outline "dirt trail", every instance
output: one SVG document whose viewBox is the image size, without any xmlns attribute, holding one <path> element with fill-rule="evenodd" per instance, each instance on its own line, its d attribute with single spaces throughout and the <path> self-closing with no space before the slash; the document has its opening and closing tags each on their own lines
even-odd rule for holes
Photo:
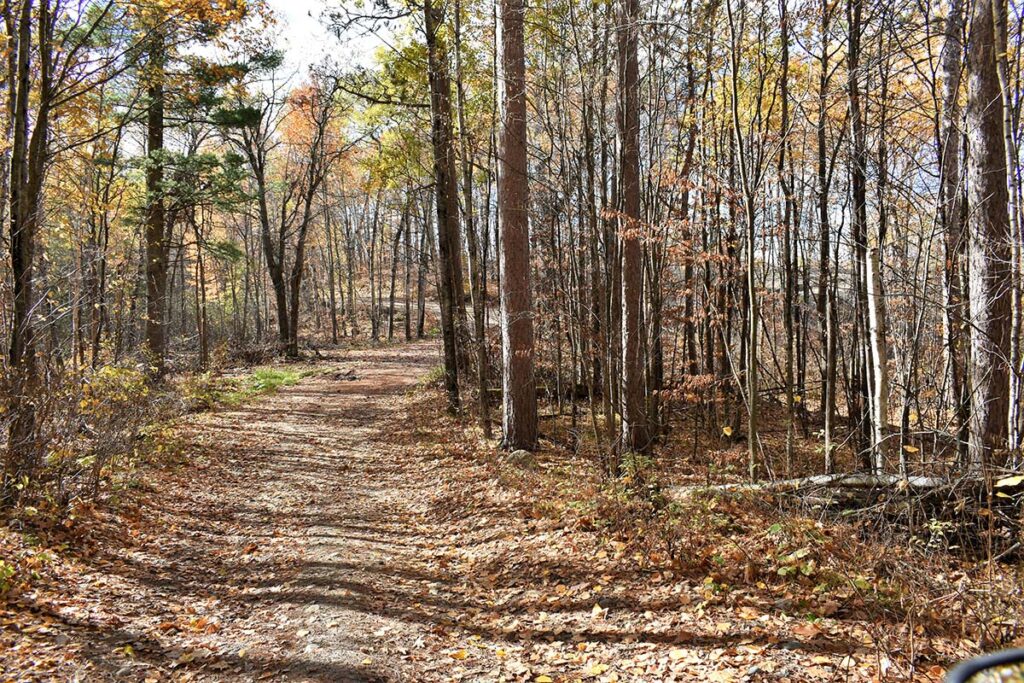
<svg viewBox="0 0 1024 683">
<path fill-rule="evenodd" d="M 86 508 L 76 518 L 77 539 L 70 555 L 51 568 L 51 578 L 0 611 L 0 670 L 13 680 L 222 680 L 369 681 L 426 680 L 426 651 L 433 620 L 420 607 L 444 593 L 443 578 L 430 569 L 434 539 L 447 533 L 425 521 L 437 483 L 428 460 L 407 457 L 414 451 L 412 388 L 439 360 L 435 341 L 343 351 L 318 361 L 306 379 L 240 407 L 199 415 L 184 421 L 175 429 L 181 464 L 148 471 L 134 493 L 113 508 Z"/>
<path fill-rule="evenodd" d="M 411 430 L 404 394 L 438 361 L 434 343 L 419 344 L 346 352 L 328 369 L 251 406 L 210 416 L 195 425 L 194 438 L 217 445 L 223 458 L 234 454 L 248 462 L 237 481 L 245 487 L 223 503 L 237 503 L 238 509 L 221 511 L 257 523 L 244 534 L 250 554 L 293 565 L 282 584 L 274 580 L 245 589 L 253 611 L 243 623 L 225 624 L 225 633 L 240 636 L 250 667 L 274 678 L 366 681 L 403 679 L 394 642 L 415 643 L 421 625 L 402 619 L 403 605 L 392 603 L 389 597 L 407 593 L 427 595 L 435 585 L 424 571 L 424 514 L 431 486 L 418 464 L 397 454 L 395 437 Z M 265 547 L 260 540 L 260 519 L 270 542 Z"/>
</svg>

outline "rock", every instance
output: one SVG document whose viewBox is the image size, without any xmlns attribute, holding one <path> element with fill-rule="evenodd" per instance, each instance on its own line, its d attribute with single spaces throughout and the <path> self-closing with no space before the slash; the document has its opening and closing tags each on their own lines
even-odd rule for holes
<svg viewBox="0 0 1024 683">
<path fill-rule="evenodd" d="M 355 372 L 353 368 L 346 371 L 339 370 L 335 372 L 331 373 L 330 377 L 337 381 L 355 381 L 359 379 L 359 377 Z"/>
<path fill-rule="evenodd" d="M 519 449 L 511 452 L 506 456 L 506 461 L 513 466 L 525 469 L 536 469 L 537 463 L 534 454 L 526 450 Z"/>
</svg>

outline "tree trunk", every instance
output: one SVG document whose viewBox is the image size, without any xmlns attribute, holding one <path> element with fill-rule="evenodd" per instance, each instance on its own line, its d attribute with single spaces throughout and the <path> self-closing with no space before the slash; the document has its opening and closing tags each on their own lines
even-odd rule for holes
<svg viewBox="0 0 1024 683">
<path fill-rule="evenodd" d="M 462 53 L 463 48 L 461 30 L 461 3 L 456 0 L 454 10 L 456 87 L 456 98 L 461 158 L 463 208 L 469 257 L 470 286 L 473 308 L 477 377 L 478 404 L 481 423 L 485 438 L 490 439 L 492 435 L 487 389 L 488 373 L 485 320 L 486 301 L 482 294 L 484 290 L 481 242 L 474 215 L 473 194 L 473 156 L 470 144 L 470 133 L 466 115 L 466 105 Z"/>
<path fill-rule="evenodd" d="M 622 253 L 622 328 L 623 447 L 632 452 L 645 452 L 650 444 L 647 420 L 642 357 L 643 339 L 640 320 L 643 301 L 643 283 L 641 242 L 639 136 L 639 87 L 638 42 L 640 8 L 638 0 L 622 0 L 622 20 L 619 30 L 620 67 L 622 82 L 618 118 L 621 141 L 621 216 L 619 229 Z"/>
<path fill-rule="evenodd" d="M 164 112 L 164 80 L 165 54 L 164 35 L 162 29 L 154 29 L 150 40 L 147 69 L 148 87 L 147 130 L 146 197 L 147 202 L 145 224 L 147 302 L 145 332 L 145 348 L 154 371 L 158 375 L 163 372 L 166 353 L 165 301 L 168 263 L 168 242 L 166 232 L 166 213 L 163 194 Z"/>
<path fill-rule="evenodd" d="M 1008 9 L 1006 0 L 992 0 L 995 24 L 996 56 L 1002 103 L 1004 146 L 1008 179 L 1008 201 L 1009 235 L 1011 247 L 1011 312 L 1009 364 L 1010 368 L 1008 428 L 1008 450 L 1018 458 L 1022 437 L 1021 411 L 1022 377 L 1020 373 L 1022 354 L 1020 340 L 1022 326 L 1021 307 L 1022 299 L 1021 266 L 1022 262 L 1021 201 L 1018 170 L 1015 103 L 1011 80 L 1012 76 L 1008 53 Z"/>
<path fill-rule="evenodd" d="M 427 274 L 432 247 L 430 238 L 431 234 L 431 228 L 429 218 L 429 200 L 428 207 L 424 212 L 422 227 L 420 233 L 417 275 L 417 314 L 416 339 L 423 339 L 425 335 L 426 298 Z"/>
<path fill-rule="evenodd" d="M 327 194 L 324 190 L 323 195 L 324 224 L 326 248 L 326 255 L 328 263 L 328 270 L 327 274 L 328 282 L 328 298 L 330 310 L 331 333 L 332 343 L 337 345 L 339 331 L 336 288 L 336 256 L 330 209 L 327 199 Z"/>
<path fill-rule="evenodd" d="M 424 11 L 431 107 L 431 136 L 435 184 L 438 244 L 438 262 L 440 269 L 438 281 L 445 365 L 445 385 L 449 411 L 457 412 L 460 406 L 459 383 L 460 333 L 460 302 L 463 296 L 461 270 L 461 258 L 454 150 L 452 142 L 452 124 L 447 56 L 439 30 L 444 23 L 443 8 L 435 8 L 432 0 L 425 0 Z"/>
<path fill-rule="evenodd" d="M 883 472 L 887 454 L 886 439 L 889 388 L 886 343 L 886 325 L 881 273 L 880 250 L 877 245 L 869 250 L 867 261 L 867 278 L 869 330 L 872 364 L 872 388 L 873 470 L 876 475 Z M 905 467 L 901 467 L 901 474 L 905 473 Z"/>
<path fill-rule="evenodd" d="M 404 232 L 404 318 L 404 335 L 407 342 L 412 341 L 411 314 L 411 283 L 412 261 L 412 245 L 411 238 L 413 214 L 410 206 L 408 223 Z M 410 196 L 409 201 L 414 201 Z"/>
<path fill-rule="evenodd" d="M 30 115 L 32 94 L 32 1 L 24 0 L 17 22 L 16 71 L 8 96 L 13 98 L 13 134 L 11 151 L 9 201 L 11 277 L 13 282 L 13 300 L 9 354 L 10 380 L 7 409 L 11 416 L 2 485 L 3 500 L 10 503 L 17 498 L 25 479 L 33 476 L 41 454 L 36 438 L 36 413 L 35 396 L 40 382 L 35 349 L 35 331 L 32 318 L 35 303 L 34 268 L 49 140 L 49 113 L 52 94 L 51 81 L 51 39 L 52 31 L 49 0 L 42 0 L 37 12 L 39 45 L 45 46 L 39 53 L 38 75 L 39 81 L 38 106 L 34 118 Z"/>
<path fill-rule="evenodd" d="M 938 145 L 940 168 L 939 212 L 943 227 L 945 266 L 943 272 L 945 296 L 945 345 L 948 359 L 957 445 L 962 462 L 967 460 L 970 397 L 967 388 L 967 352 L 964 339 L 965 307 L 962 265 L 965 237 L 965 215 L 963 202 L 960 158 L 961 132 L 960 128 L 961 110 L 959 99 L 962 74 L 962 51 L 963 11 L 961 0 L 951 0 L 945 27 L 941 66 L 943 79 L 942 108 Z"/>
<path fill-rule="evenodd" d="M 395 294 L 397 271 L 399 259 L 399 247 L 401 243 L 403 233 L 408 229 L 409 215 L 409 208 L 407 203 L 402 214 L 400 227 L 394 238 L 392 247 L 390 275 L 389 301 L 388 312 L 388 341 L 392 341 L 394 337 L 395 305 Z"/>
<path fill-rule="evenodd" d="M 1009 376 L 1011 279 L 1006 156 L 1004 148 L 1004 127 L 1000 85 L 997 69 L 997 55 L 1006 48 L 997 44 L 993 0 L 979 0 L 974 7 L 968 44 L 968 81 L 967 126 L 969 147 L 968 174 L 969 284 L 972 352 L 970 368 L 972 393 L 970 422 L 969 455 L 971 469 L 978 471 L 1001 456 L 1006 444 L 1009 389 Z"/>
<path fill-rule="evenodd" d="M 848 392 L 850 399 L 849 418 L 855 426 L 854 443 L 865 469 L 872 470 L 881 444 L 873 442 L 874 422 L 879 419 L 872 410 L 874 392 L 869 389 L 873 384 L 870 359 L 872 354 L 868 320 L 870 306 L 868 292 L 867 157 L 866 134 L 860 87 L 861 69 L 860 64 L 862 28 L 863 0 L 848 0 L 846 8 L 849 34 L 847 55 L 848 69 L 847 92 L 850 128 L 851 159 L 850 163 L 851 225 L 854 268 L 854 284 L 856 300 L 854 334 L 850 349 L 853 369 L 851 385 Z"/>
<path fill-rule="evenodd" d="M 728 20 L 730 33 L 730 72 L 731 92 L 730 103 L 734 142 L 743 198 L 746 257 L 746 337 L 740 340 L 746 343 L 746 353 L 740 356 L 745 362 L 746 375 L 748 474 L 752 481 L 756 476 L 759 408 L 759 330 L 760 326 L 759 303 L 756 276 L 756 218 L 755 173 L 748 162 L 744 146 L 744 138 L 739 113 L 740 36 L 737 35 L 737 23 L 734 17 L 731 2 L 727 1 Z"/>
<path fill-rule="evenodd" d="M 817 307 L 821 330 L 821 343 L 825 357 L 822 395 L 824 467 L 826 473 L 831 474 L 834 469 L 834 448 L 833 439 L 837 382 L 837 346 L 838 318 L 834 283 L 832 275 L 831 230 L 828 197 L 831 181 L 831 168 L 829 164 L 826 134 L 830 74 L 828 37 L 831 21 L 831 6 L 823 0 L 821 6 L 821 19 L 820 36 L 822 44 L 819 62 L 818 115 L 816 135 L 817 147 L 817 192 L 819 235 L 819 275 L 817 297 Z"/>
<path fill-rule="evenodd" d="M 524 34 L 525 3 L 521 0 L 501 0 L 503 78 L 499 176 L 500 254 L 503 277 L 500 290 L 501 306 L 503 406 L 503 444 L 505 448 L 533 450 L 537 440 L 537 406 L 534 373 L 534 343 L 533 316 L 530 281 L 529 201 L 527 146 Z"/>
<path fill-rule="evenodd" d="M 784 297 L 783 305 L 784 333 L 786 346 L 784 378 L 786 398 L 785 468 L 787 475 L 791 473 L 794 442 L 794 282 L 794 260 L 792 256 L 793 204 L 793 174 L 787 166 L 787 153 L 789 149 L 789 29 L 786 0 L 780 0 L 779 5 L 782 49 L 781 82 L 781 107 L 780 132 L 782 139 L 779 149 L 778 173 L 783 199 L 783 245 Z"/>
</svg>

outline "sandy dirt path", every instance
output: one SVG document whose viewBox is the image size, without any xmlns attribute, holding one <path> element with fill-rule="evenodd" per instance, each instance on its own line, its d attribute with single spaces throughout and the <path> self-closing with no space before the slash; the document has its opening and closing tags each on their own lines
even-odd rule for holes
<svg viewBox="0 0 1024 683">
<path fill-rule="evenodd" d="M 235 411 L 218 413 L 196 423 L 190 435 L 200 444 L 215 445 L 223 457 L 245 464 L 236 481 L 245 487 L 234 497 L 218 493 L 218 502 L 238 505 L 222 512 L 248 522 L 244 535 L 248 552 L 257 562 L 262 555 L 281 570 L 266 581 L 250 581 L 238 597 L 252 606 L 249 617 L 225 625 L 224 634 L 234 634 L 244 653 L 224 676 L 259 671 L 275 679 L 361 681 L 408 679 L 409 650 L 429 626 L 406 618 L 406 605 L 418 596 L 426 599 L 443 587 L 425 566 L 432 532 L 424 517 L 434 483 L 422 472 L 422 463 L 402 457 L 398 438 L 412 431 L 407 394 L 437 361 L 435 344 L 427 343 L 345 352 L 320 373 L 255 404 Z"/>
</svg>

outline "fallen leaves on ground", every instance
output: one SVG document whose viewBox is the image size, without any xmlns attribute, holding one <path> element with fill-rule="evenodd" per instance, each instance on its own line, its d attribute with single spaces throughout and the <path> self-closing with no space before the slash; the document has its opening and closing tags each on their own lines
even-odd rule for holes
<svg viewBox="0 0 1024 683">
<path fill-rule="evenodd" d="M 821 589 L 823 566 L 844 547 L 812 522 L 800 533 L 774 529 L 758 512 L 724 501 L 708 512 L 709 524 L 726 524 L 731 545 L 668 549 L 644 542 L 657 520 L 640 518 L 628 532 L 607 523 L 592 504 L 598 461 L 548 443 L 534 470 L 504 464 L 471 423 L 446 416 L 436 388 L 414 384 L 434 363 L 432 343 L 346 352 L 327 370 L 247 406 L 190 419 L 178 427 L 188 460 L 147 471 L 137 490 L 115 504 L 80 510 L 73 529 L 38 540 L 8 529 L 0 537 L 0 558 L 52 553 L 34 581 L 8 596 L 0 613 L 0 665 L 17 679 L 260 680 L 572 681 L 724 681 L 937 680 L 945 663 L 975 646 L 911 626 L 867 603 L 878 581 L 854 576 Z M 918 661 L 883 643 L 914 639 Z M 676 557 L 697 552 L 687 565 Z"/>
</svg>

